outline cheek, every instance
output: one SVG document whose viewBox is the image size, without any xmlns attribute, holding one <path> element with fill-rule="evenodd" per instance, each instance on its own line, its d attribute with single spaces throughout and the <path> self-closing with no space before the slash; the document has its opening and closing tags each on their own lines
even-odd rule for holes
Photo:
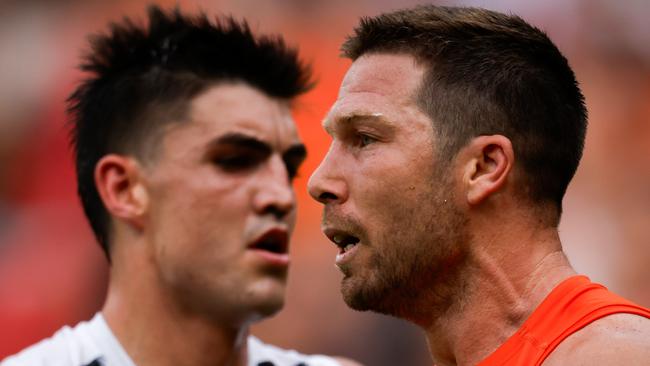
<svg viewBox="0 0 650 366">
<path fill-rule="evenodd" d="M 366 229 L 370 241 L 383 245 L 408 245 L 412 242 L 420 239 L 413 237 L 416 233 L 427 229 L 436 213 L 438 202 L 436 191 L 438 188 L 431 177 L 431 166 L 425 166 L 414 164 L 385 169 L 374 175 L 359 173 L 366 181 L 362 184 L 357 184 L 358 194 L 354 201 L 359 218 Z"/>
<path fill-rule="evenodd" d="M 297 210 L 295 207 L 288 215 L 286 221 L 286 222 L 290 229 L 289 232 L 292 233 L 295 227 L 297 218 Z"/>
<path fill-rule="evenodd" d="M 362 169 L 356 174 L 355 181 L 350 182 L 351 195 L 356 205 L 369 214 L 391 218 L 400 217 L 418 207 L 423 195 L 427 195 L 431 188 L 429 179 L 422 179 L 430 175 L 422 168 L 406 165 L 392 165 L 383 168 L 375 167 L 371 169 Z"/>
<path fill-rule="evenodd" d="M 202 182 L 174 182 L 158 192 L 152 199 L 151 223 L 154 227 L 152 232 L 157 234 L 156 243 L 176 252 L 188 251 L 187 256 L 198 250 L 207 255 L 214 251 L 219 251 L 222 256 L 239 249 L 243 240 L 242 236 L 251 206 L 244 185 L 226 181 L 214 182 L 206 181 Z"/>
</svg>

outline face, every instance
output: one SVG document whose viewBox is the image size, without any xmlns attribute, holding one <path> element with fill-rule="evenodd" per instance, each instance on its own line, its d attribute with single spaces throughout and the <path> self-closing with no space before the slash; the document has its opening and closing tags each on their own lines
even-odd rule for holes
<svg viewBox="0 0 650 366">
<path fill-rule="evenodd" d="M 322 230 L 340 248 L 335 262 L 343 273 L 342 294 L 348 305 L 359 310 L 373 310 L 416 320 L 420 315 L 413 312 L 423 304 L 444 303 L 448 300 L 446 290 L 453 270 L 463 258 L 459 244 L 463 217 L 454 207 L 453 181 L 447 169 L 437 162 L 432 120 L 417 107 L 416 94 L 425 71 L 410 55 L 370 54 L 361 57 L 354 62 L 343 80 L 338 98 L 324 122 L 324 128 L 333 140 L 325 158 L 310 179 L 309 190 L 312 197 L 324 204 Z"/>
<path fill-rule="evenodd" d="M 191 101 L 187 120 L 170 124 L 164 134 L 154 160 L 145 170 L 146 185 L 149 196 L 147 230 L 150 247 L 150 260 L 156 267 L 161 286 L 190 311 L 206 314 L 219 320 L 239 323 L 270 315 L 280 309 L 283 303 L 288 263 L 288 238 L 294 226 L 296 208 L 292 180 L 305 155 L 305 150 L 298 136 L 287 103 L 270 97 L 244 83 L 214 85 Z"/>
</svg>

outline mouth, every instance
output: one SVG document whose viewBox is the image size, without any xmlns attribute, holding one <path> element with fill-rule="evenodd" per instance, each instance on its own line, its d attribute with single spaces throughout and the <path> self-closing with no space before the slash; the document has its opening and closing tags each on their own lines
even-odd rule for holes
<svg viewBox="0 0 650 366">
<path fill-rule="evenodd" d="M 248 249 L 260 250 L 279 255 L 288 254 L 288 233 L 285 229 L 279 228 L 272 228 L 267 230 L 262 234 L 252 243 L 248 247 Z"/>
<path fill-rule="evenodd" d="M 328 238 L 331 241 L 340 249 L 339 255 L 343 255 L 349 252 L 355 248 L 360 241 L 359 238 L 345 231 L 336 229 L 329 228 L 323 230 L 324 233 Z"/>
</svg>

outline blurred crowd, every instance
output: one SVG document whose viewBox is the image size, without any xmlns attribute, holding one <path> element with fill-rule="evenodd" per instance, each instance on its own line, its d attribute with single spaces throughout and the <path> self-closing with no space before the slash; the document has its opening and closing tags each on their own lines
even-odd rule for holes
<svg viewBox="0 0 650 366">
<path fill-rule="evenodd" d="M 90 34 L 106 30 L 106 22 L 128 15 L 141 20 L 150 1 L 2 0 L 0 4 L 0 359 L 50 334 L 63 325 L 88 319 L 103 304 L 108 266 L 86 223 L 78 200 L 66 125 L 65 100 L 83 74 L 75 69 Z M 445 5 L 485 6 L 494 10 L 515 13 L 547 32 L 569 59 L 586 97 L 589 114 L 589 124 L 584 157 L 566 196 L 560 232 L 567 253 L 575 269 L 639 304 L 650 307 L 650 81 L 650 2 L 639 0 L 620 2 L 600 0 L 527 2 L 511 0 L 492 1 L 439 1 Z M 371 365 L 429 364 L 426 347 L 419 331 L 406 323 L 373 314 L 352 312 L 343 304 L 338 291 L 340 276 L 334 265 L 335 248 L 320 234 L 320 206 L 310 200 L 305 188 L 308 177 L 325 153 L 330 141 L 319 124 L 337 95 L 338 85 L 350 62 L 339 57 L 338 47 L 362 16 L 413 5 L 416 1 L 394 0 L 213 0 L 175 1 L 161 0 L 156 3 L 189 11 L 219 12 L 247 19 L 256 32 L 282 33 L 291 45 L 299 46 L 302 57 L 313 65 L 318 87 L 300 100 L 294 115 L 310 154 L 295 183 L 299 204 L 298 227 L 292 240 L 292 263 L 286 308 L 277 316 L 254 327 L 254 333 L 270 343 L 303 351 L 344 355 Z"/>
</svg>

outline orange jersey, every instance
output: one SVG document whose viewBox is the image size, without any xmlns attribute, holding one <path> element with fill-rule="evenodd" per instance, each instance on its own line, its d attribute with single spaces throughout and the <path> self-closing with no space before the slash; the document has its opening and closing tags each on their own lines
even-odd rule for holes
<svg viewBox="0 0 650 366">
<path fill-rule="evenodd" d="M 481 366 L 513 365 L 541 365 L 556 347 L 566 338 L 594 321 L 609 315 L 619 313 L 625 313 L 634 314 L 650 318 L 650 310 L 629 301 L 608 291 L 604 286 L 593 283 L 585 276 L 573 276 L 560 283 L 528 318 L 517 332 L 513 335 L 494 352 L 477 365 Z"/>
</svg>

